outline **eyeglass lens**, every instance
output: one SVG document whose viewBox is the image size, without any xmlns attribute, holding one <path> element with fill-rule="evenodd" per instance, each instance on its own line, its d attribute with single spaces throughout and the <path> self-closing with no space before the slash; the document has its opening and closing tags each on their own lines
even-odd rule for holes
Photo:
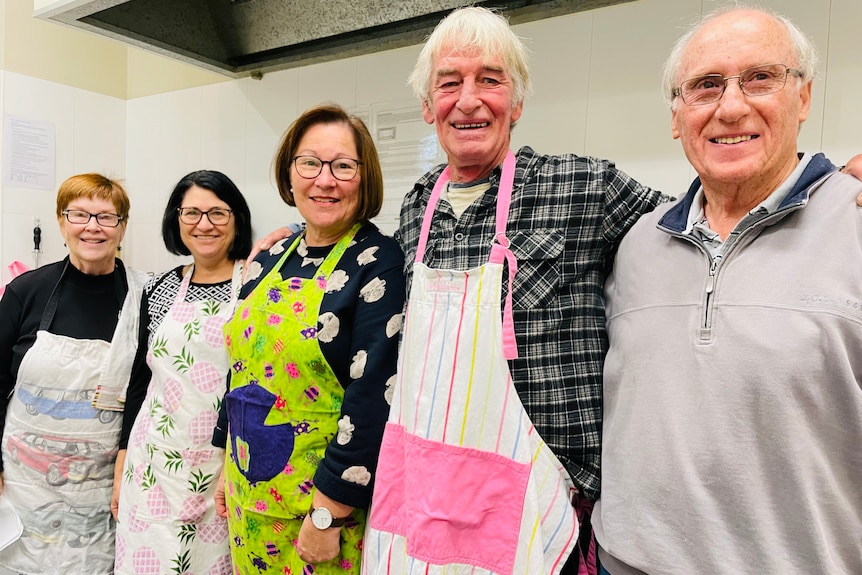
<svg viewBox="0 0 862 575">
<path fill-rule="evenodd" d="M 207 217 L 211 224 L 216 225 L 222 225 L 229 222 L 232 211 L 220 208 L 214 208 L 207 211 L 203 211 L 197 208 L 191 207 L 179 208 L 180 220 L 184 223 L 191 225 L 199 223 L 204 215 Z"/>
<path fill-rule="evenodd" d="M 122 219 L 118 214 L 104 213 L 92 214 L 82 210 L 65 210 L 64 213 L 68 222 L 75 224 L 87 224 L 93 217 L 101 227 L 117 227 Z"/>
<path fill-rule="evenodd" d="M 325 164 L 329 164 L 332 175 L 338 180 L 347 181 L 352 180 L 357 173 L 359 162 L 349 158 L 339 158 L 329 161 L 324 161 L 314 156 L 298 156 L 294 158 L 294 163 L 297 171 L 300 176 L 308 179 L 313 179 L 320 175 Z"/>
<path fill-rule="evenodd" d="M 728 81 L 737 80 L 743 93 L 749 96 L 757 96 L 766 95 L 777 92 L 784 87 L 789 70 L 785 65 L 776 64 L 759 66 L 744 70 L 737 76 L 724 77 L 718 74 L 712 74 L 686 80 L 680 87 L 680 93 L 685 103 L 692 105 L 708 104 L 719 100 L 725 91 Z"/>
</svg>

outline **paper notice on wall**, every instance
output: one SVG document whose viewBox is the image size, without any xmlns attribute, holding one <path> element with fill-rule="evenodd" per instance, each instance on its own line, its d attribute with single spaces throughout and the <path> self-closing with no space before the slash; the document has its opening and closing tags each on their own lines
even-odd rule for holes
<svg viewBox="0 0 862 575">
<path fill-rule="evenodd" d="M 4 185 L 49 190 L 54 190 L 55 144 L 55 134 L 54 123 L 29 120 L 6 114 L 4 121 L 3 146 L 3 162 Z"/>
<path fill-rule="evenodd" d="M 384 233 L 391 234 L 397 229 L 401 203 L 404 195 L 411 190 L 418 178 L 436 165 L 445 161 L 445 157 L 439 147 L 434 126 L 428 124 L 423 120 L 421 103 L 413 101 L 380 103 L 355 109 L 353 113 L 363 119 L 369 127 L 378 151 L 384 180 L 384 201 L 380 214 L 373 220 Z"/>
</svg>

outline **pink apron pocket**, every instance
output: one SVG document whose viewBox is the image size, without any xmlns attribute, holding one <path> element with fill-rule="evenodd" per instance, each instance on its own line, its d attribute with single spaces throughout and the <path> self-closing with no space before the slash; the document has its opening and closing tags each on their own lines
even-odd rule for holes
<svg viewBox="0 0 862 575">
<path fill-rule="evenodd" d="M 521 525 L 525 495 L 530 475 L 530 465 L 518 463 L 501 455 L 427 440 L 406 433 L 402 427 L 387 423 L 375 485 L 387 487 L 375 490 L 370 521 L 372 528 L 406 537 L 408 554 L 431 564 L 461 563 L 483 568 L 496 573 L 512 573 Z"/>
</svg>

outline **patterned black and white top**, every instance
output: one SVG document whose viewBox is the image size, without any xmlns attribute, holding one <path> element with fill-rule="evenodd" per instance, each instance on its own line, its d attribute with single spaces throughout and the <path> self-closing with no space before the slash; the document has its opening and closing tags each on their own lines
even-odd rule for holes
<svg viewBox="0 0 862 575">
<path fill-rule="evenodd" d="M 147 352 L 156 331 L 174 303 L 183 278 L 183 265 L 151 278 L 144 289 L 141 305 L 140 331 L 138 348 L 133 365 L 131 379 L 127 394 L 123 425 L 119 447 L 124 450 L 127 446 L 132 426 L 143 403 L 152 374 L 146 362 Z M 191 303 L 206 300 L 212 300 L 218 302 L 229 302 L 231 298 L 231 279 L 213 284 L 198 284 L 191 281 L 184 300 Z"/>
</svg>

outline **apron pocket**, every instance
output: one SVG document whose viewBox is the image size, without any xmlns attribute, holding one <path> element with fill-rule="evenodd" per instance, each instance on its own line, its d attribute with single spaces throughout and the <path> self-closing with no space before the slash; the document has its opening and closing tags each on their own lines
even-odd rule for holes
<svg viewBox="0 0 862 575">
<path fill-rule="evenodd" d="M 531 467 L 497 454 L 430 441 L 406 433 L 400 425 L 387 424 L 375 484 L 388 487 L 375 491 L 370 522 L 372 528 L 400 535 L 407 539 L 407 551 L 411 556 L 433 564 L 460 563 L 476 566 L 498 573 L 512 573 L 521 525 L 525 495 L 530 476 Z M 405 468 L 403 461 L 411 461 L 409 468 Z"/>
<path fill-rule="evenodd" d="M 230 391 L 224 398 L 228 416 L 231 447 L 231 457 L 238 470 L 251 484 L 271 480 L 284 470 L 293 452 L 295 435 L 294 427 L 288 423 L 268 426 L 265 422 L 276 401 L 276 396 L 258 385 L 247 385 Z"/>
</svg>

